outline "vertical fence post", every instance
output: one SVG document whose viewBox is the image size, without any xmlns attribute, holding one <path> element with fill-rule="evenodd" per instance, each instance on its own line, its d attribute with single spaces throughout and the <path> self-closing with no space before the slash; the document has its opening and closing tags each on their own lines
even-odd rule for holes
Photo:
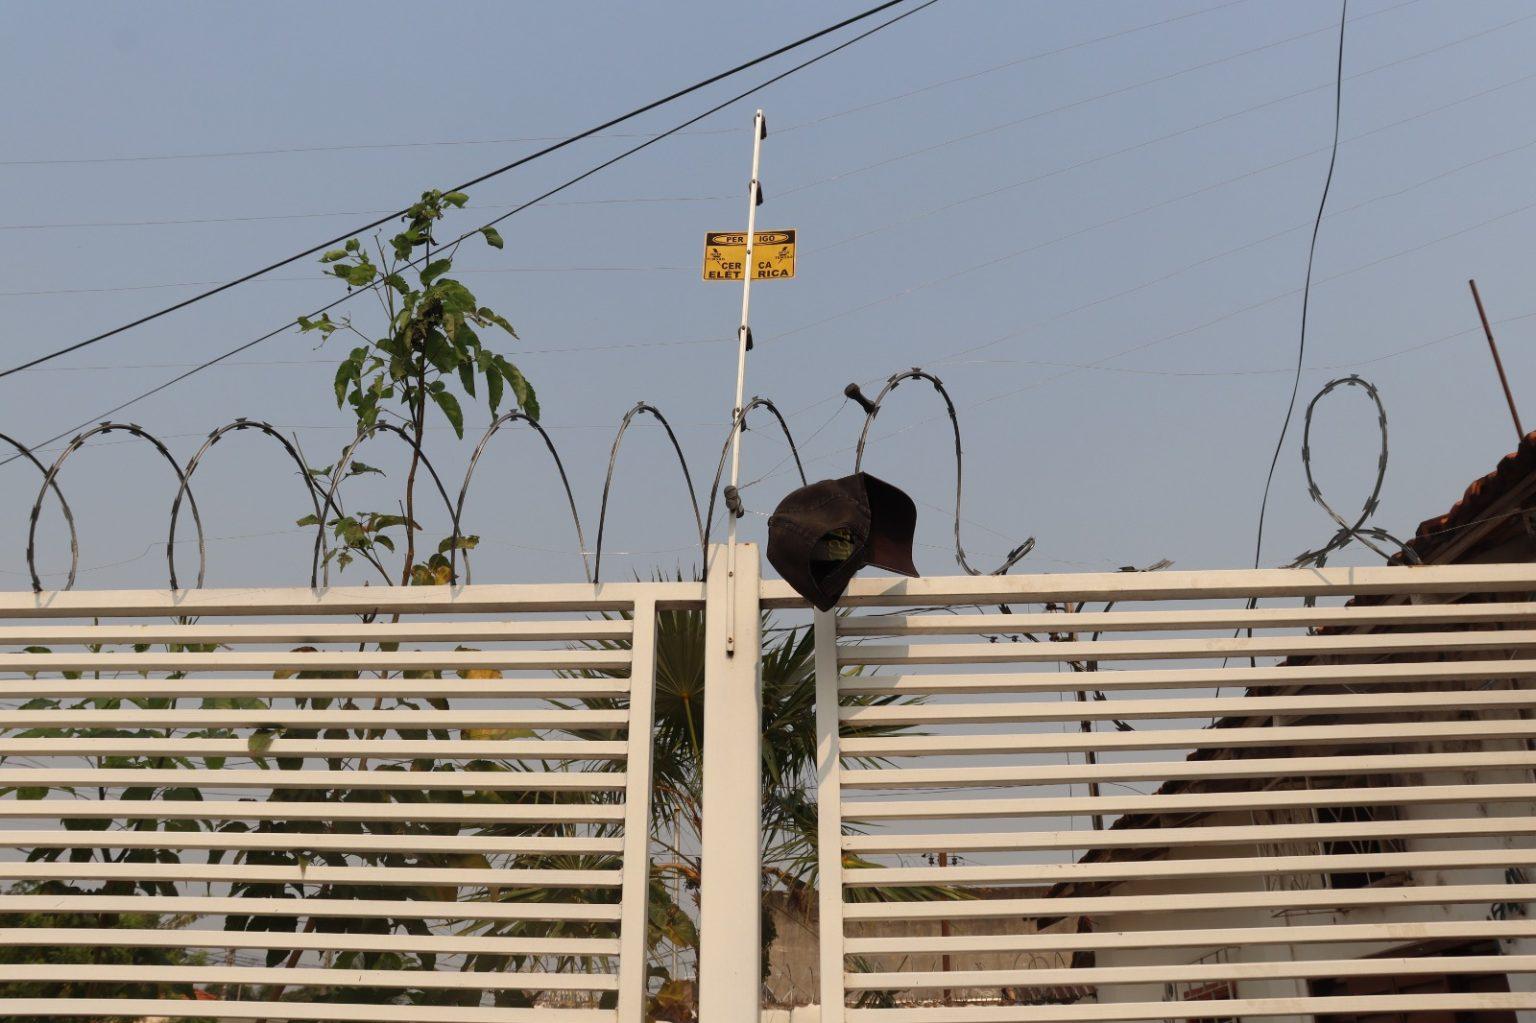
<svg viewBox="0 0 1536 1023">
<path fill-rule="evenodd" d="M 840 674 L 837 657 L 837 614 L 817 611 L 815 615 L 815 635 L 817 768 L 820 1023 L 844 1023 L 844 948 L 840 793 L 839 690 Z"/>
<path fill-rule="evenodd" d="M 646 597 L 635 603 L 632 621 L 630 681 L 622 871 L 618 1016 L 619 1023 L 641 1023 L 644 1017 L 648 963 L 647 948 L 649 881 L 649 849 L 657 618 L 655 597 Z"/>
<path fill-rule="evenodd" d="M 712 546 L 706 591 L 703 815 L 699 982 L 700 1019 L 709 1023 L 758 1023 L 761 997 L 761 672 L 760 569 L 757 545 L 741 544 L 735 554 L 734 588 L 725 569 L 726 547 Z M 734 655 L 727 652 L 726 640 L 731 614 L 728 592 L 734 591 L 737 634 Z"/>
</svg>

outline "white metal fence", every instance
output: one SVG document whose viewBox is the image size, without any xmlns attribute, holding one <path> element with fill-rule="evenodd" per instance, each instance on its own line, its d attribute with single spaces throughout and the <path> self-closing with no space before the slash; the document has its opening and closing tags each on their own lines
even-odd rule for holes
<svg viewBox="0 0 1536 1023">
<path fill-rule="evenodd" d="M 843 614 L 816 615 L 822 1020 L 957 1021 L 1308 1018 L 1343 1023 L 1421 1012 L 1491 1023 L 1536 1011 L 1536 784 L 1536 691 L 1536 567 L 1495 566 L 855 580 Z M 751 548 L 706 584 L 23 594 L 0 596 L 0 927 L 3 1019 L 642 1020 L 646 978 L 647 833 L 656 610 L 691 606 L 708 613 L 701 975 L 703 1020 L 753 1019 L 759 1002 L 757 770 L 758 611 L 805 607 L 781 582 L 759 582 Z M 81 948 L 81 965 L 29 962 L 34 947 Z M 158 951 L 112 965 L 111 949 Z"/>
<path fill-rule="evenodd" d="M 1535 693 L 1536 570 L 1527 566 L 1136 574 L 856 583 L 852 615 L 818 617 L 822 1021 L 1005 1021 L 1287 1018 L 1352 1021 L 1434 1011 L 1437 1019 L 1496 1020 L 1536 1008 L 1536 923 L 1526 912 L 1536 893 Z M 1310 594 L 1326 606 L 1296 606 Z"/>
<path fill-rule="evenodd" d="M 71 593 L 0 596 L 0 687 L 5 698 L 0 714 L 0 880 L 0 940 L 21 963 L 0 967 L 0 982 L 37 996 L 0 999 L 0 1018 L 190 1018 L 443 1021 L 640 1019 L 644 987 L 653 651 L 657 603 L 700 596 L 700 586 L 665 585 L 374 589 Z M 158 964 L 39 965 L 17 951 L 48 945 L 92 950 L 166 949 Z"/>
</svg>

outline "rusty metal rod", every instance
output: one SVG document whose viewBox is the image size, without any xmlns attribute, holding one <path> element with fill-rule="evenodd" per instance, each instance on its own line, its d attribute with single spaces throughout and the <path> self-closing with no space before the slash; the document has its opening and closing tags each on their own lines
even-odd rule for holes
<svg viewBox="0 0 1536 1023">
<path fill-rule="evenodd" d="M 1525 435 L 1499 353 L 1489 320 L 1486 314 L 1475 279 L 1470 278 L 1468 282 L 1492 356 L 1517 433 L 1517 444 L 1524 440 Z"/>
</svg>

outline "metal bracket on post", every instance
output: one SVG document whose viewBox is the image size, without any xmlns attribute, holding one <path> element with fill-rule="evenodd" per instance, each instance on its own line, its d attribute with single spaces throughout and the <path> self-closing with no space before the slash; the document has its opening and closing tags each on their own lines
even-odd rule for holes
<svg viewBox="0 0 1536 1023">
<path fill-rule="evenodd" d="M 706 589 L 702 844 L 703 851 L 700 906 L 699 1019 L 709 1021 L 755 1023 L 759 1019 L 761 988 L 761 703 L 760 569 L 758 547 L 753 544 L 711 547 Z M 742 630 L 733 655 L 726 651 L 726 632 L 733 621 L 750 621 L 754 627 Z M 720 571 L 728 554 L 735 554 L 735 576 Z"/>
</svg>

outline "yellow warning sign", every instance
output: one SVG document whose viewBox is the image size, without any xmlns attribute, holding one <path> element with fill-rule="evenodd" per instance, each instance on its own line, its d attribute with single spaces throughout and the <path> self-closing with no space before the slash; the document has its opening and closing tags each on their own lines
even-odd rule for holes
<svg viewBox="0 0 1536 1023">
<path fill-rule="evenodd" d="M 756 231 L 753 252 L 753 280 L 794 278 L 795 274 L 796 230 Z M 711 232 L 706 234 L 702 274 L 704 281 L 738 281 L 742 279 L 742 269 L 746 261 L 746 232 Z"/>
</svg>

